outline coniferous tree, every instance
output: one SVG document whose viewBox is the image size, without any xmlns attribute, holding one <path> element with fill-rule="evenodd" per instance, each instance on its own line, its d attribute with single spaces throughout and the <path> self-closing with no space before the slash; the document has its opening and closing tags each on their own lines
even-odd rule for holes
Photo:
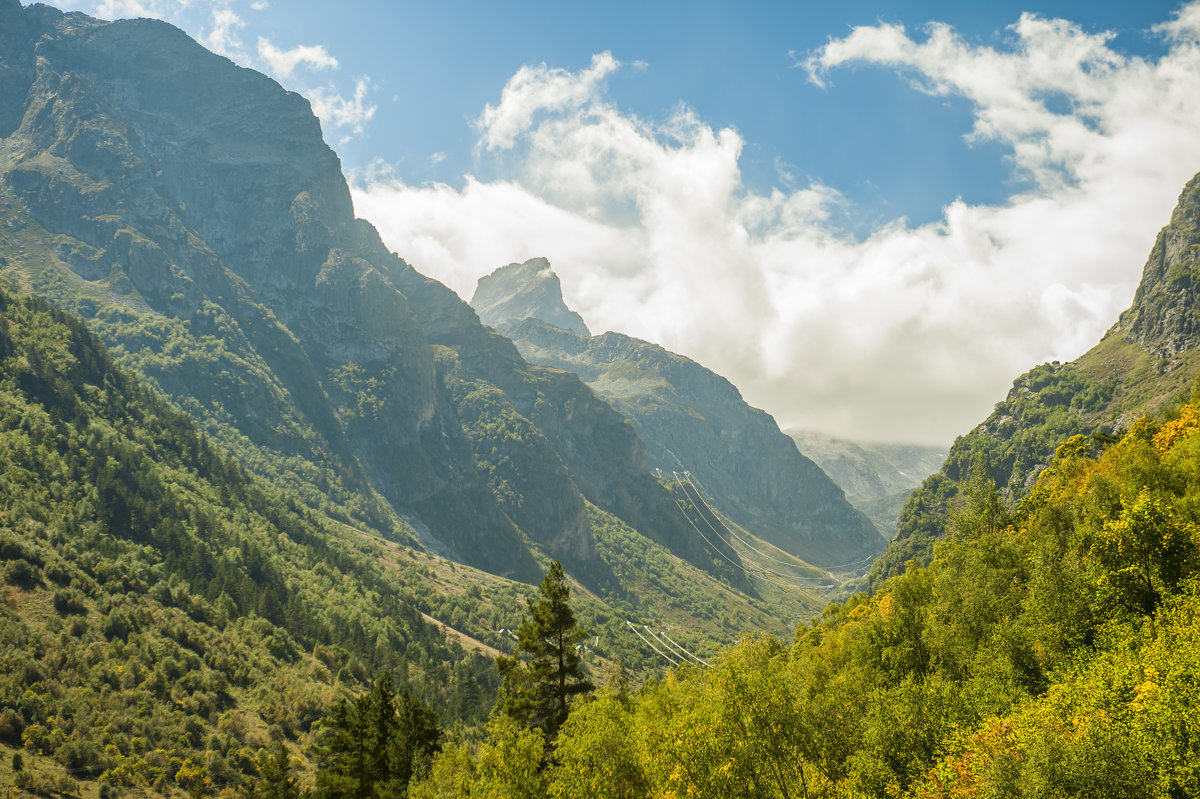
<svg viewBox="0 0 1200 799">
<path fill-rule="evenodd" d="M 293 772 L 287 750 L 282 742 L 277 742 L 273 751 L 269 752 L 265 750 L 260 751 L 257 764 L 260 778 L 257 782 L 251 781 L 246 785 L 242 795 L 247 799 L 300 799 L 308 793 L 302 790 Z"/>
<path fill-rule="evenodd" d="M 582 670 L 578 647 L 587 637 L 587 632 L 578 626 L 569 604 L 570 593 L 561 564 L 555 560 L 539 587 L 540 599 L 527 599 L 528 613 L 517 630 L 519 657 L 499 657 L 497 664 L 503 679 L 498 710 L 530 727 L 543 730 L 548 740 L 554 737 L 567 716 L 571 699 L 593 689 Z"/>
<path fill-rule="evenodd" d="M 410 694 L 406 686 L 397 697 L 394 691 L 391 675 L 385 672 L 376 682 L 371 692 L 354 700 L 338 702 L 329 716 L 325 763 L 317 778 L 319 796 L 364 799 L 368 797 L 403 797 L 411 778 L 429 764 L 431 756 L 440 748 L 441 732 L 435 713 Z"/>
</svg>

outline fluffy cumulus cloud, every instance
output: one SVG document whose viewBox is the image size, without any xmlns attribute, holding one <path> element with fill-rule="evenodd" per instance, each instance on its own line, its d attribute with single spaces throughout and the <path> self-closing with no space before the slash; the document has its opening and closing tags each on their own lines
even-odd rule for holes
<svg viewBox="0 0 1200 799">
<path fill-rule="evenodd" d="M 468 177 L 461 189 L 442 184 L 413 186 L 387 176 L 362 181 L 354 190 L 358 213 L 376 222 L 389 246 L 469 299 L 477 278 L 505 262 L 546 255 L 562 277 L 566 298 L 594 330 L 620 330 L 683 352 L 735 381 L 749 401 L 771 411 L 784 426 L 804 426 L 864 439 L 945 442 L 979 422 L 1015 376 L 1042 360 L 1074 358 L 1096 341 L 1128 304 L 1155 233 L 1166 221 L 1178 192 L 1200 163 L 1200 5 L 1189 6 L 1158 30 L 1170 47 L 1151 61 L 1116 53 L 1108 36 L 1089 34 L 1067 22 L 1022 15 L 1003 48 L 967 42 L 946 26 L 934 25 L 916 34 L 892 24 L 858 28 L 801 61 L 811 79 L 836 92 L 836 71 L 854 64 L 900 70 L 919 91 L 967 99 L 975 113 L 971 137 L 1002 142 L 1028 187 L 999 205 L 951 203 L 937 223 L 913 227 L 899 220 L 860 240 L 839 233 L 829 220 L 838 193 L 819 185 L 756 194 L 743 185 L 738 163 L 743 141 L 733 129 L 714 130 L 685 108 L 657 125 L 622 112 L 604 94 L 605 78 L 620 66 L 606 53 L 577 74 L 541 66 L 521 69 L 477 121 L 481 155 L 498 158 L 508 179 L 484 182 Z"/>
<path fill-rule="evenodd" d="M 481 135 L 481 142 L 488 150 L 507 149 L 514 146 L 516 138 L 532 128 L 535 116 L 550 111 L 561 113 L 576 111 L 593 102 L 605 78 L 618 68 L 619 64 L 608 52 L 593 56 L 591 67 L 577 74 L 543 65 L 522 67 L 504 88 L 499 106 L 486 106 L 478 124 Z"/>
<path fill-rule="evenodd" d="M 367 99 L 371 84 L 369 77 L 356 78 L 354 92 L 351 98 L 344 97 L 333 84 L 315 88 L 305 92 L 311 103 L 314 112 L 321 120 L 326 129 L 348 130 L 355 134 L 362 134 L 365 125 L 374 117 L 378 107 Z M 344 143 L 349 138 L 349 134 L 343 134 L 340 140 Z"/>
<path fill-rule="evenodd" d="M 247 63 L 250 59 L 244 50 L 239 31 L 246 26 L 245 20 L 231 8 L 222 6 L 214 6 L 211 11 L 211 22 L 207 30 L 199 36 L 198 40 L 210 50 L 241 63 Z"/>
<path fill-rule="evenodd" d="M 281 79 L 290 78 L 298 67 L 303 65 L 313 69 L 338 69 L 339 63 L 322 45 L 302 45 L 286 50 L 280 48 L 264 36 L 257 39 L 257 50 L 259 58 L 266 64 L 270 72 Z"/>
</svg>

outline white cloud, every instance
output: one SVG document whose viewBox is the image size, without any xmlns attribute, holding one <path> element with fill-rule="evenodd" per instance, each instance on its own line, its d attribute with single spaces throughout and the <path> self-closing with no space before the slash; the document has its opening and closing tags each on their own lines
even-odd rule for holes
<svg viewBox="0 0 1200 799">
<path fill-rule="evenodd" d="M 1155 31 L 1177 42 L 1188 43 L 1195 43 L 1200 42 L 1200 4 L 1195 3 L 1183 7 L 1175 14 L 1174 18 L 1155 27 Z"/>
<path fill-rule="evenodd" d="M 1028 188 L 998 205 L 949 204 L 938 222 L 915 228 L 897 220 L 858 242 L 837 232 L 828 213 L 842 199 L 828 187 L 811 185 L 756 194 L 742 185 L 739 161 L 743 141 L 734 129 L 714 130 L 684 107 L 657 125 L 626 115 L 604 96 L 604 81 L 619 65 L 604 53 L 578 74 L 542 66 L 522 68 L 478 120 L 480 147 L 494 156 L 507 179 L 486 183 L 468 177 L 462 190 L 442 184 L 411 186 L 391 177 L 368 178 L 354 189 L 357 211 L 376 223 L 388 244 L 417 267 L 469 298 L 477 278 L 506 262 L 547 255 L 562 278 L 565 295 L 594 330 L 616 329 L 664 344 L 733 379 L 750 401 L 772 412 L 782 424 L 808 426 L 851 437 L 945 443 L 983 418 L 1016 376 L 1041 360 L 1074 358 L 1096 341 L 1127 305 L 1156 231 L 1166 222 L 1178 192 L 1200 165 L 1200 5 L 1192 4 L 1161 28 L 1170 49 L 1155 61 L 1115 53 L 1105 34 L 1091 35 L 1068 23 L 1023 14 L 1004 48 L 967 43 L 946 26 L 932 25 L 920 37 L 889 24 L 856 29 L 811 55 L 803 64 L 819 83 L 847 65 L 873 65 L 903 72 L 921 91 L 967 99 L 974 111 L 973 137 L 1005 144 Z"/>
<path fill-rule="evenodd" d="M 522 67 L 505 86 L 498 106 L 486 106 L 477 124 L 482 134 L 481 143 L 489 150 L 511 148 L 517 135 L 530 129 L 535 114 L 550 109 L 565 111 L 578 108 L 591 101 L 603 80 L 620 66 L 609 52 L 594 55 L 590 68 L 576 75 L 561 69 L 551 69 L 545 64 Z"/>
<path fill-rule="evenodd" d="M 100 18 L 109 19 L 135 18 L 139 17 L 170 18 L 181 9 L 189 6 L 192 0 L 103 0 L 95 4 L 94 14 Z"/>
<path fill-rule="evenodd" d="M 372 119 L 378 107 L 367 101 L 367 93 L 370 87 L 370 79 L 366 77 L 356 78 L 354 96 L 350 99 L 346 99 L 331 85 L 316 88 L 306 93 L 315 113 L 326 127 L 327 131 L 331 127 L 335 129 L 348 129 L 355 134 L 361 134 L 366 123 Z"/>
<path fill-rule="evenodd" d="M 228 7 L 216 6 L 212 10 L 210 29 L 198 37 L 199 42 L 212 51 L 244 64 L 249 60 L 244 51 L 238 32 L 247 23 L 238 14 Z"/>
<path fill-rule="evenodd" d="M 260 36 L 257 41 L 257 51 L 259 56 L 268 66 L 273 75 L 281 79 L 290 78 L 298 66 L 305 65 L 313 69 L 338 69 L 339 63 L 322 45 L 298 46 L 288 50 L 283 50 L 277 47 L 268 39 Z"/>
<path fill-rule="evenodd" d="M 269 8 L 269 3 L 265 0 L 254 0 L 256 1 L 251 3 L 251 9 L 255 11 L 263 11 Z"/>
</svg>

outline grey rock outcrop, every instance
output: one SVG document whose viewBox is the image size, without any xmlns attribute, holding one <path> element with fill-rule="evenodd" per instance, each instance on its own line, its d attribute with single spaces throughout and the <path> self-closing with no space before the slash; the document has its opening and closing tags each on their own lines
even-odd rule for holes
<svg viewBox="0 0 1200 799">
<path fill-rule="evenodd" d="M 1200 174 L 1185 188 L 1167 226 L 1160 230 L 1147 261 L 1132 306 L 1120 316 L 1116 329 L 1155 355 L 1168 358 L 1200 346 Z"/>
<path fill-rule="evenodd" d="M 532 317 L 551 325 L 584 336 L 589 336 L 590 332 L 581 316 L 567 307 L 563 299 L 560 281 L 546 258 L 536 258 L 520 263 L 511 263 L 480 279 L 470 303 L 484 323 L 498 330 Z"/>
</svg>

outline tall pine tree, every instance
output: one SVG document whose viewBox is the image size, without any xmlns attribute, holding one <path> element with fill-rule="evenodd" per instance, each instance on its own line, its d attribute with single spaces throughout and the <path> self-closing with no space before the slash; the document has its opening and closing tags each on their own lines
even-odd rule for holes
<svg viewBox="0 0 1200 799">
<path fill-rule="evenodd" d="M 519 656 L 498 658 L 497 664 L 503 678 L 498 705 L 499 711 L 530 727 L 543 730 L 548 740 L 553 739 L 567 716 L 571 699 L 594 688 L 582 670 L 578 648 L 588 633 L 578 626 L 569 604 L 570 593 L 561 564 L 555 560 L 539 586 L 540 599 L 527 599 L 528 613 L 517 630 Z"/>
</svg>

